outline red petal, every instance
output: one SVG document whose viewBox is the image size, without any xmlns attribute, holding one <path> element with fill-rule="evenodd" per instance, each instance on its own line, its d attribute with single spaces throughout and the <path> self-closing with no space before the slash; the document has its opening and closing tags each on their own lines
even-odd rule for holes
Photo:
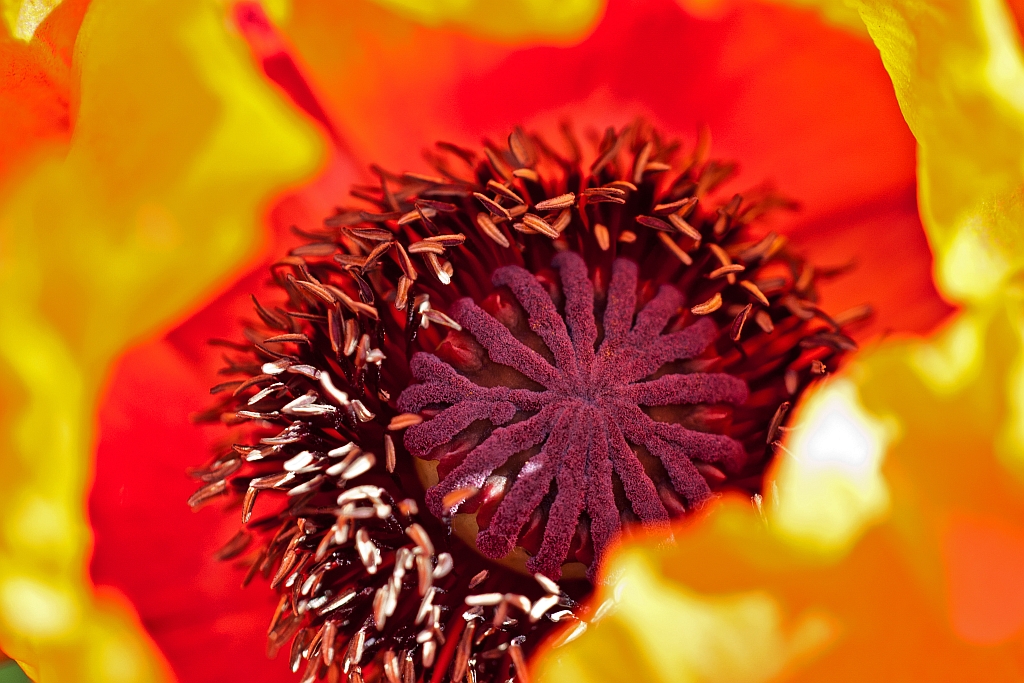
<svg viewBox="0 0 1024 683">
<path fill-rule="evenodd" d="M 147 630 L 153 635 L 181 681 L 291 681 L 284 655 L 270 663 L 265 657 L 267 621 L 277 602 L 271 592 L 256 586 L 244 591 L 240 588 L 242 574 L 228 563 L 217 562 L 212 555 L 238 530 L 238 512 L 224 513 L 216 502 L 195 514 L 183 502 L 197 487 L 184 470 L 203 461 L 221 434 L 189 424 L 189 414 L 209 406 L 208 384 L 214 376 L 212 364 L 199 362 L 195 354 L 208 355 L 206 348 L 191 348 L 183 353 L 167 340 L 149 343 L 127 354 L 115 370 L 101 415 L 101 428 L 90 513 L 96 537 L 92 573 L 96 585 L 114 585 L 132 600 Z"/>
</svg>

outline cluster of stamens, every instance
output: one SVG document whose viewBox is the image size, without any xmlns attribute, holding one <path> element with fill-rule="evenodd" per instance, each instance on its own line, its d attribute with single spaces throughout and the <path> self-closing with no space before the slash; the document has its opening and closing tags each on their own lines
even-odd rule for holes
<svg viewBox="0 0 1024 683">
<path fill-rule="evenodd" d="M 640 123 L 601 138 L 586 173 L 575 137 L 566 134 L 567 155 L 559 154 L 540 137 L 515 130 L 506 149 L 486 142 L 483 156 L 444 142 L 428 155 L 438 175 L 396 174 L 374 167 L 380 184 L 352 189 L 367 206 L 340 210 L 321 227 L 298 231 L 305 241 L 272 266 L 273 285 L 286 299 L 270 308 L 254 301 L 259 322 L 246 330 L 248 343 L 218 342 L 232 350 L 225 373 L 234 377 L 212 390 L 225 398 L 206 416 L 236 427 L 241 437 L 196 474 L 204 483 L 189 502 L 195 507 L 226 495 L 239 502 L 244 527 L 219 554 L 247 566 L 246 583 L 261 573 L 282 596 L 268 633 L 270 654 L 289 643 L 293 671 L 306 662 L 302 680 L 493 681 L 525 676 L 525 658 L 548 633 L 563 627 L 562 641 L 579 636 L 591 615 L 581 602 L 592 584 L 562 571 L 576 562 L 593 578 L 609 545 L 633 524 L 660 528 L 727 488 L 756 495 L 791 401 L 854 345 L 842 327 L 865 316 L 865 308 L 832 318 L 817 308 L 814 284 L 822 274 L 790 252 L 783 237 L 756 229 L 756 217 L 785 203 L 769 193 L 717 201 L 714 190 L 733 173 L 731 166 L 704 160 L 702 144 L 688 155 Z M 525 571 L 498 564 L 517 552 L 525 559 Z"/>
</svg>

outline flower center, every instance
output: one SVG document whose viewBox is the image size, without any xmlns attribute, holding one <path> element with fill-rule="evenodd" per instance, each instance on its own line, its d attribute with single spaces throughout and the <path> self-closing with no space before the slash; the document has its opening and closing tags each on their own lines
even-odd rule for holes
<svg viewBox="0 0 1024 683">
<path fill-rule="evenodd" d="M 598 301 L 583 257 L 567 250 L 553 258 L 562 284 L 554 298 L 531 273 L 515 265 L 495 270 L 491 284 L 509 290 L 518 306 L 501 292 L 484 300 L 489 312 L 466 297 L 448 311 L 465 332 L 452 332 L 436 354 L 418 353 L 412 359 L 413 376 L 422 383 L 407 388 L 399 400 L 400 409 L 416 412 L 431 406 L 448 406 L 406 433 L 405 444 L 413 455 L 440 460 L 441 483 L 428 490 L 426 501 L 436 516 L 451 515 L 459 505 L 445 506 L 452 492 L 474 493 L 468 501 L 477 514 L 477 546 L 485 556 L 498 560 L 510 554 L 522 537 L 544 533 L 525 569 L 558 578 L 566 560 L 576 559 L 590 566 L 620 532 L 622 511 L 629 510 L 647 525 L 664 525 L 670 516 L 662 497 L 681 507 L 677 492 L 690 508 L 703 503 L 712 491 L 694 463 L 707 463 L 735 473 L 746 458 L 741 444 L 728 436 L 697 431 L 681 424 L 653 419 L 643 408 L 745 402 L 748 393 L 743 381 L 724 373 L 676 372 L 651 377 L 669 363 L 691 360 L 705 351 L 718 335 L 711 320 L 682 314 L 683 294 L 671 285 L 662 285 L 655 297 L 637 312 L 637 265 L 626 259 L 615 259 L 605 301 Z M 646 471 L 630 444 L 644 446 L 662 466 L 654 472 Z M 455 438 L 477 423 L 487 423 L 465 439 Z M 683 329 L 663 334 L 672 320 Z M 555 305 L 564 298 L 562 314 Z M 537 512 L 537 525 L 527 525 Z"/>
<path fill-rule="evenodd" d="M 578 141 L 567 132 L 564 155 L 538 136 L 514 130 L 507 147 L 486 143 L 482 154 L 444 142 L 429 154 L 435 174 L 394 174 L 374 166 L 380 184 L 351 189 L 363 205 L 341 209 L 320 227 L 303 227 L 305 241 L 272 266 L 274 305 L 255 304 L 259 321 L 246 329 L 247 343 L 226 342 L 229 380 L 213 388 L 223 398 L 207 417 L 238 429 L 230 448 L 193 473 L 204 483 L 189 501 L 194 507 L 226 495 L 239 505 L 244 527 L 217 555 L 247 565 L 246 583 L 260 573 L 281 596 L 269 630 L 269 651 L 289 646 L 293 672 L 305 663 L 304 680 L 501 681 L 524 669 L 525 656 L 546 636 L 573 620 L 577 634 L 588 616 L 583 602 L 596 571 L 608 546 L 632 525 L 662 528 L 725 489 L 757 497 L 790 402 L 853 347 L 843 329 L 867 310 L 831 317 L 817 306 L 815 282 L 830 273 L 806 264 L 779 236 L 758 226 L 761 215 L 787 203 L 768 192 L 718 196 L 734 167 L 705 159 L 702 143 L 688 153 L 641 123 L 599 137 L 592 163 L 584 165 Z"/>
</svg>

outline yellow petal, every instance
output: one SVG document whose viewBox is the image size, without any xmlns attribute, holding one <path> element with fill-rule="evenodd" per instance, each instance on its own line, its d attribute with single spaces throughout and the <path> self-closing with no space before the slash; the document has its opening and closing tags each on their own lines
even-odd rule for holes
<svg viewBox="0 0 1024 683">
<path fill-rule="evenodd" d="M 844 377 L 833 380 L 812 393 L 800 407 L 791 425 L 785 451 L 777 463 L 768 500 L 778 533 L 801 547 L 837 555 L 843 553 L 857 540 L 864 529 L 886 515 L 889 504 L 889 493 L 880 470 L 886 447 L 898 432 L 895 419 L 884 422 L 866 412 L 860 403 L 854 382 Z"/>
<path fill-rule="evenodd" d="M 3 18 L 12 36 L 23 41 L 30 41 L 34 34 L 36 29 L 55 8 L 60 4 L 62 0 L 1 0 L 0 4 Z"/>
<path fill-rule="evenodd" d="M 1024 181 L 1024 67 L 1016 25 L 1002 0 L 854 0 L 892 78 L 902 111 L 918 142 L 919 195 L 923 221 L 937 259 L 936 274 L 941 291 L 960 301 L 982 301 L 998 295 L 1007 278 L 1024 267 L 1024 215 L 1021 192 Z"/>
<path fill-rule="evenodd" d="M 80 84 L 71 145 L 22 170 L 18 186 L 5 188 L 0 217 L 0 452 L 0 649 L 29 666 L 42 681 L 159 681 L 170 675 L 126 601 L 113 592 L 97 593 L 88 580 L 89 529 L 85 514 L 97 401 L 112 361 L 128 344 L 167 325 L 242 263 L 259 242 L 261 217 L 271 193 L 312 173 L 322 152 L 316 134 L 258 74 L 240 37 L 230 34 L 222 5 L 214 2 L 167 0 L 133 3 L 94 0 L 76 42 Z"/>
<path fill-rule="evenodd" d="M 809 611 L 794 619 L 787 619 L 778 600 L 763 591 L 745 591 L 721 595 L 704 595 L 666 579 L 645 554 L 634 549 L 621 555 L 613 566 L 623 577 L 606 598 L 614 603 L 608 617 L 600 621 L 589 633 L 559 650 L 551 650 L 541 661 L 539 680 L 546 683 L 644 680 L 653 683 L 696 683 L 700 681 L 729 681 L 735 683 L 756 683 L 768 681 L 826 647 L 836 636 L 835 624 L 825 615 Z"/>
<path fill-rule="evenodd" d="M 380 4 L 417 21 L 433 26 L 451 23 L 478 34 L 509 41 L 536 39 L 567 41 L 580 38 L 596 24 L 604 7 L 604 0 L 517 0 L 505 2 L 493 2 L 489 0 L 374 0 Z"/>
</svg>

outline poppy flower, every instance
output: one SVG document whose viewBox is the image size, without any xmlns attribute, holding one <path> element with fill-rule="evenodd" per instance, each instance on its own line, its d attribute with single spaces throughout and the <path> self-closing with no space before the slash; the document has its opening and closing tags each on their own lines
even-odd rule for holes
<svg viewBox="0 0 1024 683">
<path fill-rule="evenodd" d="M 876 330 L 925 331 L 948 311 L 930 287 L 928 253 L 920 236 L 914 192 L 913 144 L 891 97 L 888 81 L 869 43 L 823 27 L 812 13 L 746 5 L 712 21 L 691 19 L 674 5 L 656 3 L 640 8 L 612 5 L 592 33 L 575 46 L 515 48 L 444 29 L 423 29 L 371 7 L 335 9 L 362 21 L 325 20 L 311 7 L 295 7 L 282 36 L 267 23 L 235 19 L 259 64 L 285 95 L 276 100 L 263 91 L 247 100 L 265 116 L 286 116 L 288 101 L 318 123 L 326 139 L 344 140 L 356 158 L 400 169 L 423 167 L 414 157 L 425 142 L 443 138 L 470 145 L 483 135 L 497 135 L 520 123 L 549 127 L 570 110 L 579 125 L 623 123 L 640 112 L 669 130 L 683 132 L 705 121 L 715 133 L 715 153 L 740 158 L 749 185 L 768 177 L 803 204 L 802 215 L 780 227 L 819 263 L 859 257 L 858 269 L 823 292 L 837 310 L 869 299 L 877 308 Z M 190 519 L 177 505 L 191 492 L 182 472 L 219 437 L 187 430 L 187 414 L 203 407 L 202 391 L 217 367 L 203 345 L 210 336 L 231 337 L 248 292 L 260 291 L 264 263 L 223 295 L 170 332 L 124 357 L 107 390 L 90 512 L 97 540 L 91 573 L 96 584 L 113 586 L 128 598 L 180 678 L 286 677 L 284 662 L 266 663 L 261 653 L 268 617 L 277 605 L 269 591 L 236 591 L 239 572 L 213 561 L 214 552 L 234 533 L 231 522 L 207 512 Z M 288 248 L 288 225 L 319 225 L 352 179 L 353 169 L 340 155 L 318 182 L 283 199 L 271 212 L 273 259 Z M 149 296 L 138 310 L 159 319 L 208 280 L 197 277 L 216 261 L 196 243 L 188 251 L 191 288 L 162 299 L 168 309 L 154 308 Z M 308 130 L 292 120 L 272 119 L 291 132 L 288 148 L 309 150 Z M 167 230 L 167 217 L 152 211 L 139 220 L 146 229 Z M 201 203 L 193 217 L 199 226 L 218 216 L 215 204 Z M 439 62 L 461 60 L 459 69 L 415 67 L 424 54 Z M 273 167 L 284 177 L 309 163 L 310 155 Z M 140 333 L 145 317 L 122 323 L 120 340 Z M 822 66 L 830 55 L 844 67 L 842 82 Z M 101 365 L 115 347 L 102 345 L 88 359 Z M 770 21 L 780 35 L 767 38 L 759 28 Z M 326 27 L 342 27 L 353 32 L 342 41 Z M 250 155 L 253 137 L 232 140 Z M 230 43 L 229 58 L 238 65 L 240 43 Z M 223 162 L 235 173 L 251 172 L 244 164 Z M 840 119 L 831 108 L 838 102 L 849 104 Z M 235 83 L 204 74 L 225 89 Z M 32 660 L 25 645 L 17 658 Z"/>
<path fill-rule="evenodd" d="M 760 491 L 765 462 L 790 403 L 856 345 L 845 333 L 865 312 L 828 316 L 817 306 L 816 273 L 772 232 L 759 231 L 755 223 L 781 201 L 773 195 L 716 199 L 714 189 L 728 178 L 729 165 L 704 160 L 701 146 L 688 156 L 641 122 L 606 131 L 590 161 L 568 129 L 565 157 L 538 136 L 516 128 L 504 148 L 488 143 L 478 163 L 472 151 L 442 142 L 432 175 L 378 171 L 380 185 L 352 188 L 363 205 L 339 209 L 270 268 L 280 302 L 272 308 L 253 297 L 260 323 L 245 328 L 246 343 L 223 341 L 226 379 L 210 391 L 223 397 L 200 418 L 234 426 L 231 444 L 194 473 L 202 484 L 188 501 L 195 508 L 228 497 L 239 503 L 244 526 L 216 555 L 229 560 L 249 552 L 244 584 L 261 573 L 281 595 L 267 636 L 271 656 L 290 642 L 289 665 L 304 678 L 412 679 L 445 674 L 493 679 L 524 675 L 524 659 L 556 622 L 574 618 L 609 546 L 637 525 L 666 532 L 669 521 L 698 511 L 718 489 Z"/>
</svg>

